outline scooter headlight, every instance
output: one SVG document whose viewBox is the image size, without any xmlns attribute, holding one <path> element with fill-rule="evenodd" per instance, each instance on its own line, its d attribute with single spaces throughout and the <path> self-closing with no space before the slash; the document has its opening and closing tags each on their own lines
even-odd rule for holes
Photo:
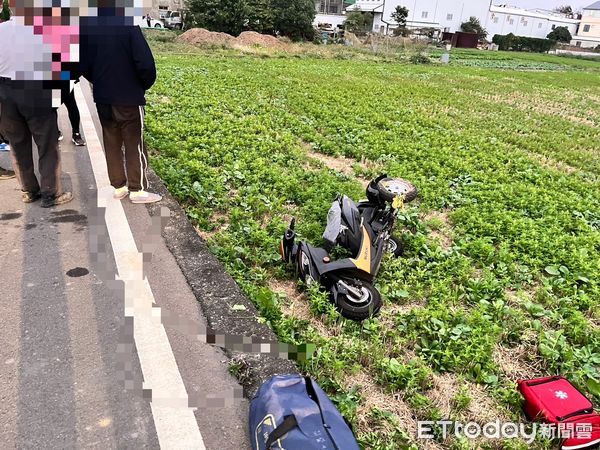
<svg viewBox="0 0 600 450">
<path fill-rule="evenodd" d="M 311 261 L 309 257 L 305 252 L 301 251 L 299 258 L 299 274 L 302 280 L 309 285 L 314 281 L 310 270 L 311 266 Z"/>
<path fill-rule="evenodd" d="M 301 252 L 301 259 L 300 259 L 303 269 L 306 269 L 306 271 L 309 271 L 310 265 L 310 260 L 308 256 L 303 252 Z"/>
</svg>

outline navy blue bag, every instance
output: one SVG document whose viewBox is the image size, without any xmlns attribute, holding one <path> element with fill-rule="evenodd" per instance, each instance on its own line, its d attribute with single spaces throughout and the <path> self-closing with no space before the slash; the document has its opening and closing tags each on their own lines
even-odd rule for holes
<svg viewBox="0 0 600 450">
<path fill-rule="evenodd" d="M 275 375 L 260 387 L 250 406 L 250 436 L 253 450 L 359 450 L 358 445 L 352 432 L 345 420 L 327 396 L 314 380 L 297 375 Z"/>
</svg>

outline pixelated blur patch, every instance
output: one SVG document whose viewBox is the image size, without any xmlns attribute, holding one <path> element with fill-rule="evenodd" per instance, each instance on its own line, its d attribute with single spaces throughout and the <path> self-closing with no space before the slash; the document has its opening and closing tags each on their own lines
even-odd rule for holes
<svg viewBox="0 0 600 450">
<path fill-rule="evenodd" d="M 66 272 L 66 275 L 70 277 L 81 277 L 89 274 L 89 270 L 86 268 L 81 267 L 78 267 L 71 269 Z"/>
<path fill-rule="evenodd" d="M 0 214 L 0 220 L 13 220 L 18 218 L 22 216 L 22 214 L 20 213 L 2 213 L 4 214 Z"/>
<path fill-rule="evenodd" d="M 291 347 L 288 353 L 288 359 L 298 361 L 304 361 L 312 359 L 316 352 L 316 344 L 305 343 L 307 344 L 301 344 L 295 347 L 296 348 Z"/>
</svg>

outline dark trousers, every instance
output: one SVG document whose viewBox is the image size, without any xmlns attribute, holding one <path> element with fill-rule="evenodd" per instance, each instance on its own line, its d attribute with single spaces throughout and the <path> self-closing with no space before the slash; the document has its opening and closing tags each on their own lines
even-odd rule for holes
<svg viewBox="0 0 600 450">
<path fill-rule="evenodd" d="M 76 101 L 75 96 L 75 92 L 73 89 L 70 94 L 63 98 L 65 105 L 67 109 L 69 120 L 71 124 L 73 134 L 80 133 L 80 115 L 78 107 Z"/>
<path fill-rule="evenodd" d="M 40 192 L 44 196 L 52 197 L 62 193 L 60 157 L 58 139 L 57 113 L 55 108 L 47 107 L 32 107 L 31 97 L 36 95 L 35 91 L 19 87 L 11 86 L 11 82 L 1 82 L 0 87 L 0 101 L 1 105 L 0 128 L 5 137 L 10 141 L 13 164 L 23 191 L 34 193 Z M 38 167 L 40 174 L 39 183 L 34 168 L 32 137 L 38 149 Z M 45 94 L 40 91 L 40 98 Z"/>
<path fill-rule="evenodd" d="M 98 113 L 102 127 L 104 148 L 110 182 L 113 187 L 118 189 L 127 185 L 130 191 L 147 190 L 148 186 L 146 171 L 148 164 L 148 158 L 143 139 L 143 130 L 144 110 L 143 106 L 124 106 L 97 104 Z"/>
</svg>

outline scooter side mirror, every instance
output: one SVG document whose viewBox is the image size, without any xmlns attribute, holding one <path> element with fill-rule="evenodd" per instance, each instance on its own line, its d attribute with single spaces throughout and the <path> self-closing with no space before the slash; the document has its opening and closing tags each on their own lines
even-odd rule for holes
<svg viewBox="0 0 600 450">
<path fill-rule="evenodd" d="M 289 227 L 284 234 L 283 238 L 280 244 L 280 253 L 284 261 L 289 263 L 292 260 L 296 234 L 294 230 L 295 226 L 295 219 L 292 219 Z"/>
</svg>

